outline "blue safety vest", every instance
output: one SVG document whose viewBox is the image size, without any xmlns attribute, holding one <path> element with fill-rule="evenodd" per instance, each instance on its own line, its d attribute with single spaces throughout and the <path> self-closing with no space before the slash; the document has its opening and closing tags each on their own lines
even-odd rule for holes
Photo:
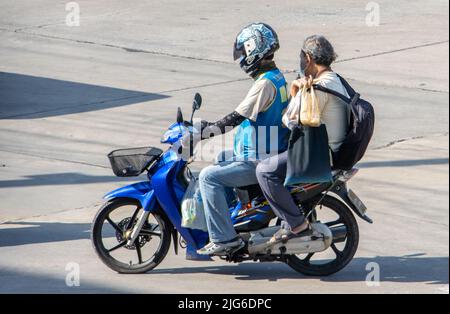
<svg viewBox="0 0 450 314">
<path fill-rule="evenodd" d="M 237 130 L 234 137 L 234 156 L 235 160 L 260 160 L 280 153 L 286 150 L 289 134 L 289 129 L 282 125 L 282 117 L 288 105 L 287 84 L 283 75 L 277 68 L 260 75 L 256 81 L 265 79 L 270 81 L 274 86 L 276 90 L 276 97 L 270 105 L 265 111 L 258 114 L 255 122 L 248 119 L 244 120 L 240 125 Z"/>
</svg>

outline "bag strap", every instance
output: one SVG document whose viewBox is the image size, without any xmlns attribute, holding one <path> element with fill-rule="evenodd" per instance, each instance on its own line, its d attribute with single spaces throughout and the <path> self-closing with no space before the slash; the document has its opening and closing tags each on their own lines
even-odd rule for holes
<svg viewBox="0 0 450 314">
<path fill-rule="evenodd" d="M 350 97 L 353 97 L 356 92 L 352 87 L 343 77 L 336 73 L 336 74 L 340 80 L 347 92 Z"/>
<path fill-rule="evenodd" d="M 355 92 L 353 97 L 349 98 L 340 93 L 333 90 L 317 84 L 313 85 L 316 90 L 318 90 L 331 94 L 339 98 L 349 105 L 351 111 L 354 116 L 357 117 L 357 113 L 355 111 L 354 105 L 358 102 L 360 98 L 360 94 Z"/>
<path fill-rule="evenodd" d="M 357 93 L 358 94 L 344 78 L 337 73 L 335 73 L 337 77 L 338 77 L 346 91 L 349 96 L 350 97 L 346 97 L 346 96 L 335 91 L 320 85 L 316 84 L 313 85 L 316 89 L 333 95 L 341 99 L 345 102 L 349 104 L 350 104 L 352 100 L 354 100 L 355 97 Z"/>
<path fill-rule="evenodd" d="M 302 123 L 301 122 L 301 111 L 302 101 L 301 96 L 299 100 L 298 113 L 298 120 L 297 122 L 299 127 L 302 128 L 304 127 Z"/>
<path fill-rule="evenodd" d="M 318 84 L 313 84 L 313 87 L 317 90 L 330 94 L 331 94 L 339 98 L 348 104 L 350 103 L 352 99 L 349 98 L 340 93 L 336 92 L 336 91 L 323 86 Z"/>
</svg>

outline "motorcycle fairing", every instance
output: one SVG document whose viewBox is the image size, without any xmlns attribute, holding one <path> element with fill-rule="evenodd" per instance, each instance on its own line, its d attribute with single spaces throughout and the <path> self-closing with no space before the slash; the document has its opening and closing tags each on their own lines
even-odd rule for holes
<svg viewBox="0 0 450 314">
<path fill-rule="evenodd" d="M 164 134 L 161 140 L 161 143 L 166 144 L 173 144 L 177 142 L 180 139 L 184 133 L 183 126 L 179 123 L 173 123 Z"/>
<path fill-rule="evenodd" d="M 150 211 L 155 208 L 155 203 L 156 199 L 154 191 L 150 182 L 148 181 L 143 181 L 126 186 L 115 190 L 105 195 L 104 199 L 110 200 L 116 198 L 130 198 L 138 200 L 145 211 Z"/>
<path fill-rule="evenodd" d="M 191 245 L 198 249 L 205 245 L 205 242 L 208 237 L 207 233 L 196 230 L 187 229 L 181 226 L 182 217 L 180 211 L 181 203 L 185 189 L 177 178 L 177 174 L 185 167 L 186 163 L 184 160 L 179 160 L 174 152 L 168 151 L 163 157 L 163 161 L 164 165 L 160 167 L 158 171 L 154 173 L 151 179 L 155 194 L 159 204 L 162 208 L 174 227 L 181 235 L 188 245 Z"/>
<path fill-rule="evenodd" d="M 249 207 L 244 206 L 239 202 L 236 207 L 230 209 L 231 219 L 236 230 L 236 231 L 241 232 L 251 231 L 266 227 L 268 226 L 271 219 L 275 217 L 271 208 L 267 203 Z"/>
</svg>

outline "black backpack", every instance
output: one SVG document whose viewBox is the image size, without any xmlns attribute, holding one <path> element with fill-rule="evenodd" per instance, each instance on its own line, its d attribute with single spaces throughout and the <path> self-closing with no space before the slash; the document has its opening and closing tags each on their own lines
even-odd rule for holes
<svg viewBox="0 0 450 314">
<path fill-rule="evenodd" d="M 348 104 L 351 110 L 349 130 L 343 143 L 338 150 L 332 153 L 333 157 L 333 169 L 349 170 L 352 169 L 354 165 L 362 159 L 366 151 L 374 131 L 375 119 L 375 115 L 373 107 L 370 103 L 362 99 L 359 94 L 355 91 L 345 79 L 338 75 L 350 98 L 347 97 L 335 91 L 316 84 L 314 86 L 315 89 L 331 94 L 341 99 Z"/>
</svg>

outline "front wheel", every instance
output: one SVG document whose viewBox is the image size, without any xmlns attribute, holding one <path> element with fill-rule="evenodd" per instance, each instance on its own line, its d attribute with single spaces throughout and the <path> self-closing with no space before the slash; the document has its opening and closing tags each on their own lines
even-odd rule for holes
<svg viewBox="0 0 450 314">
<path fill-rule="evenodd" d="M 325 196 L 320 204 L 318 204 L 313 208 L 309 219 L 313 222 L 316 221 L 326 224 L 331 230 L 345 230 L 344 235 L 337 240 L 334 240 L 329 249 L 323 252 L 298 255 L 291 255 L 287 257 L 286 262 L 293 269 L 303 274 L 310 276 L 327 276 L 336 273 L 345 267 L 353 258 L 357 250 L 359 242 L 359 230 L 356 219 L 349 208 L 339 200 L 330 196 Z"/>
<path fill-rule="evenodd" d="M 115 271 L 128 274 L 144 273 L 156 267 L 165 257 L 169 249 L 171 241 L 171 236 L 168 222 L 165 217 L 157 213 L 150 213 L 132 246 L 128 244 L 128 239 L 143 210 L 139 202 L 133 199 L 115 199 L 106 203 L 99 211 L 94 219 L 91 236 L 93 246 L 97 254 L 104 264 Z"/>
</svg>

